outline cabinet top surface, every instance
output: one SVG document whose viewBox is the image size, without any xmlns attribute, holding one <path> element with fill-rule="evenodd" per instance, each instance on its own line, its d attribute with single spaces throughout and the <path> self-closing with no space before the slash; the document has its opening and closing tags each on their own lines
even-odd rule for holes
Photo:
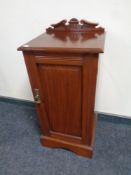
<svg viewBox="0 0 131 175">
<path fill-rule="evenodd" d="M 63 27 L 62 20 L 61 23 L 59 23 L 51 26 L 55 27 L 53 28 L 48 28 L 46 31 L 46 33 L 44 33 L 32 40 L 18 48 L 18 50 L 23 51 L 37 51 L 56 52 L 66 52 L 91 53 L 101 53 L 105 50 L 104 49 L 105 32 L 100 30 L 102 29 L 101 27 L 99 31 L 98 29 L 100 28 L 95 28 L 93 26 L 93 31 L 91 30 L 89 31 L 85 30 L 85 28 L 87 24 L 82 26 L 77 24 L 77 30 L 73 28 L 73 29 L 69 26 L 73 25 L 73 27 L 75 26 L 74 23 L 67 26 L 67 25 Z M 89 23 L 88 21 L 88 25 L 96 25 L 96 23 Z M 87 27 L 89 28 L 88 30 L 92 27 Z M 65 31 L 60 31 L 60 30 L 64 30 Z M 84 28 L 81 27 L 85 26 L 84 27 Z M 65 28 L 66 26 L 66 30 Z M 82 33 L 81 31 L 82 29 Z"/>
</svg>

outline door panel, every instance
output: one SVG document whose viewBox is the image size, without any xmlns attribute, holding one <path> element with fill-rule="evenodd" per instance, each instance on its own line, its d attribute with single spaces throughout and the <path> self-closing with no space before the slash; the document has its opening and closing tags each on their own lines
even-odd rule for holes
<svg viewBox="0 0 131 175">
<path fill-rule="evenodd" d="M 82 106 L 81 108 L 82 100 L 82 77 L 81 66 L 71 66 L 51 65 L 37 64 L 37 68 L 40 80 L 43 93 L 45 108 L 47 114 L 48 122 L 49 120 L 50 131 L 52 131 L 69 135 L 81 137 L 82 123 L 82 118 L 81 114 Z"/>
</svg>

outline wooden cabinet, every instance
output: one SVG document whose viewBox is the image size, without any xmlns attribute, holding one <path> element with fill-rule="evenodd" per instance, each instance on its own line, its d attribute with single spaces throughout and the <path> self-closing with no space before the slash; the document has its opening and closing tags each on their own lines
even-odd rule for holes
<svg viewBox="0 0 131 175">
<path fill-rule="evenodd" d="M 92 157 L 93 149 L 93 144 L 95 128 L 95 120 L 94 111 L 95 93 L 98 61 L 99 53 L 103 52 L 105 34 L 103 28 L 99 27 L 97 23 L 93 23 L 83 20 L 79 21 L 73 18 L 67 23 L 66 19 L 58 23 L 47 29 L 45 33 L 30 41 L 17 49 L 23 51 L 26 65 L 31 84 L 37 111 L 42 134 L 40 138 L 42 145 L 54 148 L 66 148 L 76 153 L 76 154 L 88 157 Z"/>
</svg>

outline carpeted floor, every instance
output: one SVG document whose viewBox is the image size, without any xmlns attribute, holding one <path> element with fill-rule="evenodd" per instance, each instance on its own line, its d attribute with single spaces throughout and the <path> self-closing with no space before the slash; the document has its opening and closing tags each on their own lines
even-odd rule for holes
<svg viewBox="0 0 131 175">
<path fill-rule="evenodd" d="M 71 152 L 63 149 L 51 149 L 41 146 L 39 140 L 40 131 L 38 126 L 35 109 L 33 107 L 15 104 L 11 104 L 6 102 L 0 102 L 0 175 L 131 175 L 131 120 L 127 119 L 122 119 L 115 117 L 99 116 L 99 120 L 97 126 L 96 136 L 94 148 L 94 155 L 93 159 L 89 159 L 78 156 Z"/>
</svg>

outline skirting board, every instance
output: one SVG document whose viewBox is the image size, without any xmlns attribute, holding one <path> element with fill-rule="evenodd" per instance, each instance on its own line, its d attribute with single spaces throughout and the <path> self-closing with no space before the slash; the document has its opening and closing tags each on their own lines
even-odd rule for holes
<svg viewBox="0 0 131 175">
<path fill-rule="evenodd" d="M 10 97 L 0 96 L 0 102 L 5 102 L 19 105 L 23 105 L 33 107 L 35 107 L 35 103 L 32 101 L 22 99 L 14 98 Z M 100 116 L 105 118 L 105 116 L 109 118 L 110 117 L 112 116 L 113 117 L 117 118 L 118 116 L 118 120 L 122 118 L 130 119 L 131 121 L 131 116 L 117 115 L 119 114 L 109 113 L 97 111 L 95 111 L 96 115 L 102 115 Z"/>
<path fill-rule="evenodd" d="M 5 102 L 13 104 L 22 105 L 26 106 L 35 107 L 35 103 L 32 101 L 20 99 L 10 97 L 0 96 L 0 102 Z"/>
</svg>

